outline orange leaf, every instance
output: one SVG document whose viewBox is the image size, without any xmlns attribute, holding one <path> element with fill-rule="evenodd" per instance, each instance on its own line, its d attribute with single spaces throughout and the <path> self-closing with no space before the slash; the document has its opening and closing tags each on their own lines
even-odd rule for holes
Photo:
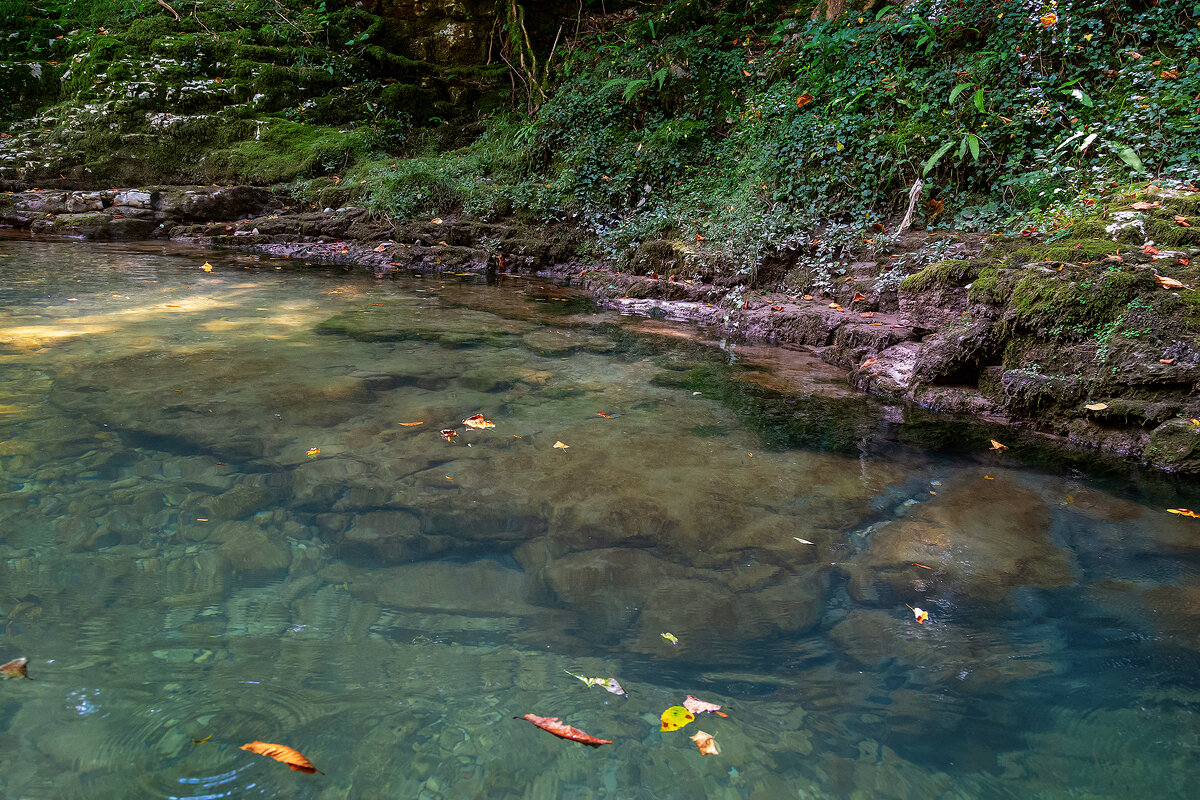
<svg viewBox="0 0 1200 800">
<path fill-rule="evenodd" d="M 859 314 L 860 317 L 865 318 L 872 318 L 875 312 L 871 311 L 863 312 Z"/>
<path fill-rule="evenodd" d="M 839 304 L 835 302 L 829 304 L 829 308 L 839 311 L 843 311 L 845 309 Z"/>
<path fill-rule="evenodd" d="M 859 292 L 855 292 L 855 293 L 852 299 L 852 303 L 862 301 L 867 299 L 865 295 L 864 295 Z"/>
<path fill-rule="evenodd" d="M 558 449 L 568 449 L 570 446 L 560 441 L 556 441 L 553 446 L 553 448 Z"/>
<path fill-rule="evenodd" d="M 910 607 L 914 614 L 915 619 L 918 624 L 922 624 L 929 620 L 929 613 L 917 607 Z"/>
<path fill-rule="evenodd" d="M 859 369 L 864 369 L 876 363 L 878 358 L 871 358 L 866 360 L 860 365 Z"/>
<path fill-rule="evenodd" d="M 1178 508 L 1176 509 L 1166 509 L 1170 513 L 1177 514 L 1182 516 L 1194 518 L 1200 518 L 1200 514 L 1189 509 Z"/>
<path fill-rule="evenodd" d="M 1160 251 L 1156 249 L 1153 245 L 1147 243 L 1142 247 L 1142 252 L 1147 255 L 1158 255 Z"/>
<path fill-rule="evenodd" d="M 1159 77 L 1163 79 L 1174 79 L 1178 78 L 1178 71 L 1173 69 L 1169 70 L 1165 70 L 1161 72 Z"/>
<path fill-rule="evenodd" d="M 421 421 L 414 422 L 401 422 L 397 424 L 406 427 L 412 427 L 421 425 L 424 423 Z"/>
<path fill-rule="evenodd" d="M 255 741 L 242 745 L 240 749 L 245 750 L 268 757 L 288 765 L 291 769 L 309 774 L 316 773 L 324 774 L 319 770 L 303 755 L 294 749 L 283 745 Z"/>
<path fill-rule="evenodd" d="M 810 301 L 814 299 L 815 298 L 811 295 L 807 295 L 807 294 L 802 296 L 802 300 Z"/>
<path fill-rule="evenodd" d="M 872 228 L 875 232 L 880 233 L 885 233 L 885 227 L 881 223 L 877 221 L 872 223 Z"/>
<path fill-rule="evenodd" d="M 1178 263 L 1182 266 L 1188 266 L 1190 263 L 1190 258 L 1186 257 L 1178 257 Z"/>
<path fill-rule="evenodd" d="M 526 714 L 521 717 L 517 717 L 513 719 L 524 719 L 538 727 L 559 737 L 594 747 L 598 747 L 605 744 L 611 744 L 612 740 L 604 740 L 593 736 L 563 722 L 558 717 L 543 717 L 532 714 Z"/>
<path fill-rule="evenodd" d="M 1179 215 L 1174 215 L 1174 221 L 1179 225 L 1185 227 L 1192 227 L 1188 217 L 1183 216 Z"/>
<path fill-rule="evenodd" d="M 444 429 L 439 432 L 441 437 L 449 442 L 451 442 L 457 437 L 458 433 L 453 429 Z"/>
<path fill-rule="evenodd" d="M 388 245 L 384 244 L 381 244 L 375 248 L 373 248 L 373 252 L 382 252 L 386 249 Z"/>
<path fill-rule="evenodd" d="M 699 750 L 702 755 L 719 755 L 721 752 L 713 736 L 703 731 L 699 731 L 689 739 L 695 742 Z"/>
<path fill-rule="evenodd" d="M 687 695 L 683 705 L 685 709 L 693 714 L 709 713 L 713 713 L 726 718 L 729 715 L 719 711 L 723 707 L 720 705 L 703 701 L 691 695 Z"/>
<path fill-rule="evenodd" d="M 1008 449 L 1008 446 L 1004 445 L 993 439 L 991 439 L 991 450 L 1002 451 Z"/>
<path fill-rule="evenodd" d="M 912 565 L 918 567 L 928 570 L 932 570 L 932 568 L 928 566 L 919 563 L 913 562 L 912 561 Z"/>
<path fill-rule="evenodd" d="M 464 420 L 463 419 L 463 424 L 474 429 L 481 429 L 494 428 L 495 426 L 494 422 L 486 420 L 482 414 L 477 414 Z"/>
<path fill-rule="evenodd" d="M 308 448 L 305 453 L 307 457 L 314 458 L 319 455 L 321 451 L 320 448 Z"/>
<path fill-rule="evenodd" d="M 1167 289 L 1174 289 L 1185 288 L 1181 282 L 1173 278 L 1162 276 L 1156 274 L 1155 279 L 1160 286 Z"/>
<path fill-rule="evenodd" d="M 21 657 L 10 661 L 0 666 L 0 674 L 4 679 L 15 678 L 29 678 L 27 671 L 27 658 Z"/>
<path fill-rule="evenodd" d="M 1057 21 L 1057 16 L 1053 13 L 1049 13 L 1039 17 L 1039 22 L 1045 27 L 1051 27 L 1055 25 Z"/>
<path fill-rule="evenodd" d="M 1168 359 L 1159 359 L 1159 363 L 1167 365 L 1173 364 L 1175 362 L 1175 358 L 1170 358 Z"/>
<path fill-rule="evenodd" d="M 612 418 L 611 417 L 611 415 L 605 412 L 596 412 L 596 415 L 600 416 L 606 419 Z"/>
<path fill-rule="evenodd" d="M 797 107 L 802 108 L 812 102 L 814 98 L 811 94 L 806 93 L 801 95 L 797 98 L 796 103 Z"/>
</svg>

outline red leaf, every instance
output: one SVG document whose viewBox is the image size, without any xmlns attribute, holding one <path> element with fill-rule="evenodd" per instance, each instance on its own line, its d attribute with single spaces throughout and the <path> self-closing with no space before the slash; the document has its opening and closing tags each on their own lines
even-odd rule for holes
<svg viewBox="0 0 1200 800">
<path fill-rule="evenodd" d="M 513 719 L 525 719 L 538 727 L 559 737 L 594 747 L 598 747 L 604 744 L 611 744 L 612 741 L 597 738 L 563 722 L 556 717 L 543 717 L 532 714 L 527 714 L 522 717 L 517 717 Z"/>
</svg>

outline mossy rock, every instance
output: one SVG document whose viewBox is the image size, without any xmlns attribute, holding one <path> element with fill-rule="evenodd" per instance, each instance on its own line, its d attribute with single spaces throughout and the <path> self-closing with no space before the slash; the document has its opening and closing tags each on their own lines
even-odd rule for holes
<svg viewBox="0 0 1200 800">
<path fill-rule="evenodd" d="M 1174 220 L 1177 213 L 1172 213 L 1172 209 L 1165 210 L 1158 208 L 1146 222 L 1146 236 L 1160 247 L 1183 248 L 1200 247 L 1200 216 L 1196 216 L 1196 221 L 1190 226 L 1181 225 Z"/>
<path fill-rule="evenodd" d="M 907 276 L 901 283 L 899 288 L 903 292 L 920 292 L 927 291 L 936 287 L 947 287 L 963 285 L 968 282 L 977 274 L 977 270 L 965 259 L 949 259 L 931 264 L 914 274 Z"/>
<path fill-rule="evenodd" d="M 1057 271 L 1039 267 L 998 272 L 994 276 L 984 276 L 991 281 L 987 287 L 973 287 L 973 294 L 987 292 L 988 298 L 1005 303 L 1005 324 L 1010 327 L 1027 330 L 1052 338 L 1082 338 L 1115 319 L 1129 301 L 1141 293 L 1155 291 L 1157 287 L 1152 273 L 1149 269 L 1132 269 L 1123 265 L 1118 270 L 1094 265 L 1089 267 L 1072 267 Z"/>
<path fill-rule="evenodd" d="M 1149 462 L 1164 469 L 1195 474 L 1200 473 L 1200 426 L 1196 426 L 1187 419 L 1178 418 L 1167 421 L 1155 428 L 1151 435 L 1149 444 L 1142 455 Z"/>
</svg>

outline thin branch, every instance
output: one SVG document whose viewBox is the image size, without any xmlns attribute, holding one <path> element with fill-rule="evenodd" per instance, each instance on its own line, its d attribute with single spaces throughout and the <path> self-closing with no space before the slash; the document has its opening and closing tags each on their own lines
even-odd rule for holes
<svg viewBox="0 0 1200 800">
<path fill-rule="evenodd" d="M 171 13 L 174 17 L 177 22 L 181 20 L 179 13 L 173 8 L 164 0 L 156 0 L 157 4 L 161 6 Z"/>
</svg>

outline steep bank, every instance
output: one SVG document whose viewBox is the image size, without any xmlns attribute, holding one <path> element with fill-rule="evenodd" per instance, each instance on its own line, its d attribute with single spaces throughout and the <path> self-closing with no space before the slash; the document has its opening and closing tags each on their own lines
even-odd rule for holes
<svg viewBox="0 0 1200 800">
<path fill-rule="evenodd" d="M 1190 219 L 1200 220 L 1200 191 L 1160 191 L 1117 197 L 1062 236 L 981 236 L 973 233 L 911 232 L 861 247 L 842 281 L 824 290 L 777 286 L 770 290 L 689 279 L 671 273 L 670 250 L 635 273 L 602 267 L 587 257 L 587 234 L 572 225 L 532 225 L 451 217 L 396 224 L 357 208 L 315 210 L 283 192 L 249 187 L 152 187 L 98 192 L 38 191 L 0 195 L 0 221 L 42 235 L 93 238 L 169 238 L 367 267 L 382 276 L 399 271 L 544 274 L 587 288 L 606 307 L 705 326 L 730 339 L 814 348 L 826 362 L 847 370 L 849 382 L 860 390 L 941 411 L 1005 419 L 1086 446 L 1110 450 L 1165 470 L 1200 475 L 1200 322 L 1199 271 L 1200 235 Z M 896 279 L 897 263 L 931 251 L 942 259 Z"/>
</svg>

